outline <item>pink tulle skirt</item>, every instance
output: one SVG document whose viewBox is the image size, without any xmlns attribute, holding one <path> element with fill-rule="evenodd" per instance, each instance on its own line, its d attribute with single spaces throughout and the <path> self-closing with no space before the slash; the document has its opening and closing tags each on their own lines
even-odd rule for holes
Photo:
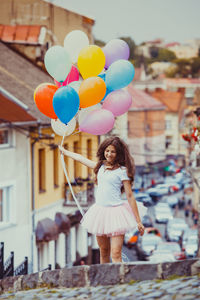
<svg viewBox="0 0 200 300">
<path fill-rule="evenodd" d="M 81 220 L 81 224 L 89 233 L 94 234 L 98 236 L 104 235 L 108 236 L 112 236 L 121 235 L 133 229 L 137 226 L 137 223 L 131 207 L 127 201 L 124 204 L 116 206 L 102 206 L 96 203 L 91 206 L 85 214 Z M 139 214 L 141 219 L 147 213 L 147 209 L 142 203 L 138 202 L 137 203 Z"/>
</svg>

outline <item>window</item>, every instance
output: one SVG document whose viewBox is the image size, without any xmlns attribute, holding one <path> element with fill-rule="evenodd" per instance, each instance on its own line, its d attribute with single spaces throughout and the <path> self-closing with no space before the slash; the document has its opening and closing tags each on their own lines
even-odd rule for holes
<svg viewBox="0 0 200 300">
<path fill-rule="evenodd" d="M 11 211 L 12 207 L 11 203 L 12 191 L 12 186 L 7 186 L 5 187 L 0 187 L 0 222 L 11 222 Z"/>
<path fill-rule="evenodd" d="M 0 148 L 6 147 L 10 146 L 11 142 L 11 132 L 8 130 L 0 130 Z"/>
<path fill-rule="evenodd" d="M 87 141 L 87 158 L 91 160 L 92 158 L 92 141 L 93 140 L 89 139 Z M 88 177 L 91 177 L 92 173 L 92 169 L 90 168 L 88 168 Z"/>
<path fill-rule="evenodd" d="M 165 126 L 166 128 L 164 129 L 168 129 L 168 130 L 172 128 L 171 121 L 172 120 L 166 120 Z"/>
<path fill-rule="evenodd" d="M 56 149 L 53 149 L 53 164 L 54 180 L 54 186 L 55 188 L 58 187 L 58 148 L 54 148 Z"/>
<path fill-rule="evenodd" d="M 172 143 L 172 136 L 166 136 L 166 142 L 165 140 L 166 149 L 169 148 Z"/>
<path fill-rule="evenodd" d="M 39 191 L 40 193 L 45 192 L 46 187 L 45 172 L 45 149 L 39 149 Z"/>
</svg>

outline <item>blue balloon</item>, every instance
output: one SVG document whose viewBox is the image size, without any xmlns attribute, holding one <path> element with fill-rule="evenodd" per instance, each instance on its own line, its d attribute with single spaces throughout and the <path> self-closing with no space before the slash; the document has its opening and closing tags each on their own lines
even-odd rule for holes
<svg viewBox="0 0 200 300">
<path fill-rule="evenodd" d="M 104 101 L 108 94 L 109 94 L 114 90 L 108 90 L 110 89 L 106 88 L 106 93 L 104 97 L 101 101 L 102 103 Z"/>
<path fill-rule="evenodd" d="M 106 74 L 104 71 L 104 73 L 99 73 L 101 74 L 97 75 L 105 81 L 105 78 Z"/>
<path fill-rule="evenodd" d="M 60 88 L 55 92 L 53 99 L 53 106 L 55 113 L 59 119 L 59 120 L 65 124 L 66 124 L 75 116 L 79 109 L 80 101 L 78 93 L 71 87 L 69 86 L 65 86 Z"/>
<path fill-rule="evenodd" d="M 105 81 L 106 85 L 109 90 L 115 90 L 120 89 L 130 84 L 133 79 L 135 74 L 135 70 L 133 64 L 130 62 L 126 60 L 120 59 L 122 60 L 118 60 L 111 64 L 109 68 L 106 73 L 106 76 Z"/>
</svg>

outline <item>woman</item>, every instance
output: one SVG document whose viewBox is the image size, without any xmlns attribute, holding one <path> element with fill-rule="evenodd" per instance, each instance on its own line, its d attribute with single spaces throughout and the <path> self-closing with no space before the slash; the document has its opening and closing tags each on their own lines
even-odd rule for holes
<svg viewBox="0 0 200 300">
<path fill-rule="evenodd" d="M 89 232 L 96 235 L 97 241 L 100 248 L 100 263 L 110 263 L 110 254 L 113 262 L 122 262 L 122 247 L 125 233 L 133 229 L 137 226 L 140 233 L 142 236 L 144 233 L 144 227 L 141 221 L 141 217 L 145 214 L 147 209 L 140 202 L 138 208 L 132 190 L 132 185 L 134 177 L 134 163 L 127 146 L 119 137 L 111 137 L 103 141 L 100 145 L 97 152 L 98 162 L 95 162 L 88 159 L 79 154 L 71 152 L 60 146 L 61 152 L 65 155 L 72 158 L 93 169 L 95 174 L 95 181 L 97 184 L 96 203 L 91 206 L 83 217 L 81 221 L 82 226 Z M 121 194 L 124 190 L 128 201 L 128 202 L 121 199 Z"/>
</svg>

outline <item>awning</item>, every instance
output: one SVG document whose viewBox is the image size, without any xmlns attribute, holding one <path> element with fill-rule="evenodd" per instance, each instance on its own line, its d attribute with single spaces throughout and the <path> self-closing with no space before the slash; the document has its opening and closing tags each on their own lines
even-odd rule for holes
<svg viewBox="0 0 200 300">
<path fill-rule="evenodd" d="M 58 237 L 59 232 L 58 230 L 58 226 L 54 221 L 49 218 L 46 218 L 39 221 L 38 221 L 36 229 L 36 243 L 43 242 L 48 242 L 52 240 L 56 240 Z"/>
<path fill-rule="evenodd" d="M 58 227 L 59 233 L 62 232 L 66 234 L 68 234 L 71 226 L 71 223 L 69 218 L 66 214 L 59 212 L 57 212 L 55 216 L 55 223 L 56 223 Z"/>
<path fill-rule="evenodd" d="M 82 216 L 79 210 L 78 210 L 73 213 L 68 215 L 68 216 L 70 220 L 71 226 L 75 226 L 75 225 L 80 223 L 80 221 L 82 218 Z"/>
</svg>

